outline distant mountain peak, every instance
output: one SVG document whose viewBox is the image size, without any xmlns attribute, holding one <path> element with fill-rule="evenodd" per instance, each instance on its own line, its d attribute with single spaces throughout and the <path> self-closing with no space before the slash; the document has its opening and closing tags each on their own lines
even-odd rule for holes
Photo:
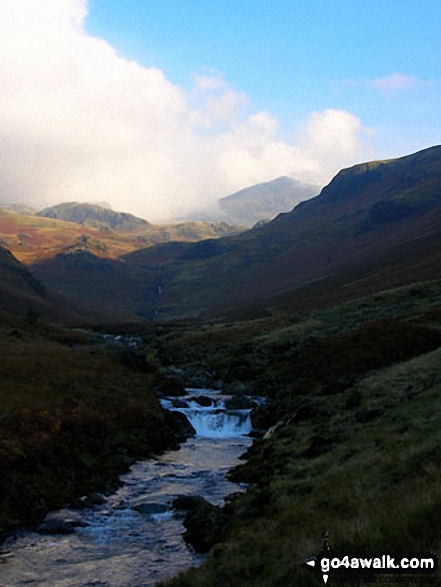
<svg viewBox="0 0 441 587">
<path fill-rule="evenodd" d="M 73 222 L 82 225 L 97 228 L 107 228 L 129 232 L 148 227 L 151 224 L 145 220 L 128 213 L 116 212 L 100 205 L 94 204 L 75 202 L 67 202 L 46 208 L 36 214 L 37 216 Z"/>
<path fill-rule="evenodd" d="M 248 226 L 252 226 L 262 220 L 267 220 L 273 218 L 280 213 L 290 211 L 300 202 L 317 195 L 320 190 L 319 186 L 305 183 L 286 176 L 282 176 L 273 180 L 248 187 L 217 201 L 223 212 L 231 222 Z"/>
</svg>

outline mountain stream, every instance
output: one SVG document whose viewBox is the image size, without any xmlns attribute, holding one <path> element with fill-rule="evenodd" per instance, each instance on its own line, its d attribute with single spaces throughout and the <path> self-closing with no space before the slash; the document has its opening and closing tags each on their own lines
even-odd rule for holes
<svg viewBox="0 0 441 587">
<path fill-rule="evenodd" d="M 52 534 L 25 530 L 18 532 L 8 540 L 0 557 L 0 587 L 34 586 L 43 587 L 150 587 L 188 567 L 200 564 L 203 559 L 182 538 L 183 531 L 182 518 L 172 508 L 172 500 L 179 495 L 199 495 L 216 505 L 222 505 L 226 496 L 244 488 L 225 479 L 226 472 L 238 463 L 238 458 L 252 442 L 246 434 L 251 430 L 249 410 L 227 410 L 225 406 L 226 397 L 209 390 L 191 390 L 186 397 L 163 399 L 163 406 L 168 409 L 176 409 L 186 414 L 197 434 L 187 440 L 178 451 L 168 451 L 155 460 L 145 460 L 135 463 L 128 472 L 121 477 L 122 485 L 116 493 L 105 498 L 104 503 L 80 510 L 64 509 L 54 515 L 74 522 L 75 528 L 70 534 Z M 211 405 L 203 407 L 201 396 L 210 397 Z M 177 399 L 186 403 L 186 407 L 176 408 Z"/>
</svg>

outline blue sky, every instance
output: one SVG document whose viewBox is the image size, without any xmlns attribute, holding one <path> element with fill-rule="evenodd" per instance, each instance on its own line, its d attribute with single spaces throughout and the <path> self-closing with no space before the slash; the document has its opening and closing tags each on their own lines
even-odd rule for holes
<svg viewBox="0 0 441 587">
<path fill-rule="evenodd" d="M 246 187 L 285 175 L 323 186 L 341 169 L 366 160 L 397 157 L 441 143 L 441 5 L 438 0 L 271 0 L 0 0 L 0 201 L 24 202 L 39 207 L 66 201 L 108 201 L 115 209 L 130 212 L 156 222 L 194 216 L 204 210 L 209 215 L 219 213 L 216 200 Z"/>
<path fill-rule="evenodd" d="M 91 0 L 87 22 L 87 30 L 110 41 L 120 53 L 145 65 L 161 68 L 170 80 L 186 89 L 190 87 L 192 74 L 211 68 L 217 70 L 238 90 L 246 92 L 255 108 L 267 110 L 278 117 L 284 132 L 290 132 L 301 124 L 310 111 L 332 108 L 349 110 L 375 131 L 373 144 L 380 157 L 395 156 L 441 142 L 441 7 L 439 0 L 377 0 L 366 2 L 358 0 L 217 0 Z"/>
</svg>

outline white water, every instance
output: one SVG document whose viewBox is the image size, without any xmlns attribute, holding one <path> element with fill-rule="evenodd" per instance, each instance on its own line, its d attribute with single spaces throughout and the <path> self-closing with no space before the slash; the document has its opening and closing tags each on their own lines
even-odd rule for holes
<svg viewBox="0 0 441 587">
<path fill-rule="evenodd" d="M 179 495 L 200 495 L 217 505 L 221 505 L 226 495 L 244 488 L 225 480 L 225 473 L 237 463 L 239 457 L 252 442 L 244 435 L 251 429 L 248 410 L 229 412 L 225 411 L 225 398 L 207 390 L 189 390 L 191 396 L 203 395 L 213 398 L 213 405 L 207 408 L 192 402 L 182 412 L 187 413 L 198 434 L 186 442 L 179 451 L 169 451 L 158 459 L 138 462 L 122 477 L 123 485 L 116 493 L 108 497 L 102 506 L 73 513 L 80 517 L 84 526 L 76 529 L 74 533 L 66 536 L 43 535 L 27 531 L 21 532 L 7 544 L 12 556 L 0 560 L 0 587 L 15 587 L 29 585 L 40 587 L 151 587 L 161 580 L 172 576 L 184 569 L 200 563 L 202 559 L 182 539 L 183 527 L 180 518 L 176 516 L 171 507 L 172 500 Z M 142 506 L 157 508 L 164 512 L 154 514 L 142 513 Z M 165 406 L 171 406 L 172 399 L 162 401 Z M 67 518 L 74 512 L 63 510 Z"/>
<path fill-rule="evenodd" d="M 190 392 L 187 396 L 178 398 L 180 402 L 184 401 L 189 406 L 185 408 L 176 408 L 173 404 L 173 400 L 162 400 L 163 407 L 172 410 L 176 410 L 185 414 L 196 431 L 197 436 L 208 438 L 232 438 L 248 434 L 252 429 L 250 417 L 250 410 L 227 410 L 226 403 L 228 396 L 207 394 L 207 390 L 187 390 Z M 202 396 L 209 397 L 212 402 L 212 406 L 201 406 L 197 401 L 193 399 Z"/>
</svg>

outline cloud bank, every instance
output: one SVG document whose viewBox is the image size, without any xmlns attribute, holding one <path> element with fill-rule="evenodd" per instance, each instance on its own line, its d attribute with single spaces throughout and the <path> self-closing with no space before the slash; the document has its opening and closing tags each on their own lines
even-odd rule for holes
<svg viewBox="0 0 441 587">
<path fill-rule="evenodd" d="M 103 39 L 93 37 L 86 32 L 87 0 L 1 0 L 0 5 L 0 80 L 0 202 L 25 202 L 35 206 L 73 200 L 82 201 L 106 200 L 116 209 L 135 213 L 155 222 L 185 215 L 190 209 L 207 208 L 217 199 L 252 184 L 287 175 L 324 184 L 342 167 L 352 164 L 365 157 L 365 130 L 357 117 L 346 111 L 332 109 L 311 113 L 301 133 L 282 141 L 277 119 L 269 113 L 254 111 L 249 97 L 229 84 L 219 72 L 208 70 L 194 76 L 194 90 L 187 92 L 170 82 L 162 71 L 127 60 Z"/>
</svg>

